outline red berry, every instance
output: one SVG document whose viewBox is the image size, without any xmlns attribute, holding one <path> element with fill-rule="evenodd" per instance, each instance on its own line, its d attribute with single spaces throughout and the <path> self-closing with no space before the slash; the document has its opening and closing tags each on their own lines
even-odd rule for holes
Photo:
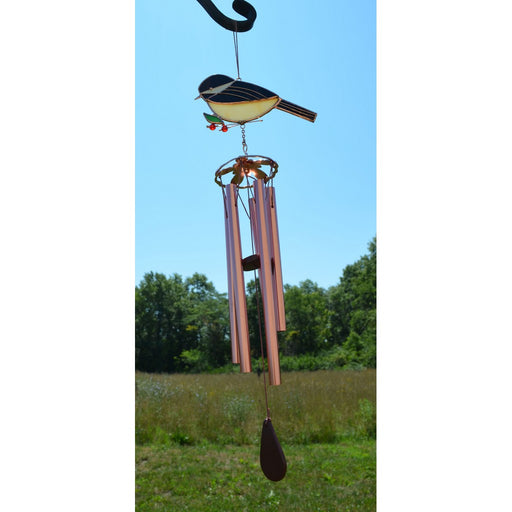
<svg viewBox="0 0 512 512">
<path fill-rule="evenodd" d="M 213 123 L 209 125 L 208 128 L 213 131 L 213 129 L 214 131 L 216 127 L 214 123 Z"/>
<path fill-rule="evenodd" d="M 225 125 L 223 125 L 221 129 L 222 132 L 226 132 L 228 131 L 228 127 Z"/>
</svg>

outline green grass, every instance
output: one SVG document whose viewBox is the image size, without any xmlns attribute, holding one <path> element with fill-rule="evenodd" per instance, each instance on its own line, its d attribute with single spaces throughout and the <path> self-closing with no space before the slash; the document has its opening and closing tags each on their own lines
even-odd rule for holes
<svg viewBox="0 0 512 512">
<path fill-rule="evenodd" d="M 288 464 L 287 476 L 280 482 L 270 482 L 264 476 L 259 466 L 259 443 L 265 408 L 262 377 L 252 374 L 161 375 L 136 373 L 136 512 L 177 511 L 253 511 L 257 510 L 302 511 L 375 511 L 376 463 L 375 370 L 360 371 L 324 371 L 283 373 L 281 386 L 270 387 L 269 394 L 272 422 L 283 448 Z"/>
<path fill-rule="evenodd" d="M 137 373 L 136 378 L 136 443 L 140 445 L 149 444 L 168 444 L 196 445 L 204 442 L 218 444 L 256 445 L 259 441 L 261 426 L 266 412 L 262 378 L 255 374 L 185 375 L 160 375 Z M 281 441 L 291 444 L 330 443 L 339 441 L 349 437 L 375 437 L 375 370 L 359 371 L 327 371 L 282 373 L 282 385 L 269 387 L 269 402 L 273 424 Z"/>
<path fill-rule="evenodd" d="M 279 482 L 271 482 L 265 478 L 259 466 L 259 446 L 210 445 L 196 446 L 139 446 L 136 450 L 137 473 L 136 484 L 136 512 L 177 511 L 254 511 L 258 510 L 275 511 L 376 511 L 375 440 L 351 440 L 345 443 L 283 446 L 288 465 L 287 475 Z"/>
</svg>

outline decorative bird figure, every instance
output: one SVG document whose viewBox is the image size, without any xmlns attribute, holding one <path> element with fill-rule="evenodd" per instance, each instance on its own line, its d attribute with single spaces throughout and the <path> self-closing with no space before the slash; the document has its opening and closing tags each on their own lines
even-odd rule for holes
<svg viewBox="0 0 512 512">
<path fill-rule="evenodd" d="M 199 86 L 199 95 L 196 99 L 200 97 L 205 100 L 215 115 L 225 121 L 241 124 L 257 119 L 268 113 L 274 108 L 302 118 L 311 122 L 315 121 L 317 114 L 309 110 L 282 99 L 276 94 L 260 86 L 224 75 L 217 74 L 206 78 Z"/>
</svg>

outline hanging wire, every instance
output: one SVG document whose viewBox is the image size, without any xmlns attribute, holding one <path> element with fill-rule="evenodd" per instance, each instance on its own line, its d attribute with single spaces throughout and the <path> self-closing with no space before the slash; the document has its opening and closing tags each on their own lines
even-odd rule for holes
<svg viewBox="0 0 512 512">
<path fill-rule="evenodd" d="M 236 64 L 237 70 L 237 79 L 239 80 L 241 79 L 240 74 L 239 58 L 238 39 L 238 33 L 236 29 L 233 33 L 235 53 Z M 240 124 L 242 135 L 242 148 L 246 157 L 248 154 L 248 148 L 245 137 L 245 127 L 244 123 Z M 236 21 L 235 26 L 236 28 Z"/>
<path fill-rule="evenodd" d="M 237 79 L 239 80 L 241 79 L 240 74 L 239 63 L 239 59 L 238 40 L 238 32 L 234 30 L 233 35 L 234 43 L 235 55 L 237 71 Z"/>
<path fill-rule="evenodd" d="M 257 311 L 258 315 L 258 323 L 260 342 L 261 353 L 262 363 L 262 368 L 264 387 L 265 400 L 266 410 L 266 420 L 270 419 L 270 411 L 268 403 L 268 391 L 266 377 L 265 362 L 263 342 L 262 328 L 261 326 L 262 322 L 261 315 L 260 302 L 260 298 L 259 279 L 258 281 L 258 286 L 256 286 Z M 254 274 L 255 284 L 256 282 L 256 271 L 255 269 Z"/>
<path fill-rule="evenodd" d="M 250 214 L 247 209 L 239 192 L 239 191 L 238 187 L 237 190 L 238 198 L 240 199 L 240 203 L 241 203 L 245 212 L 249 219 L 250 219 Z M 252 231 L 251 234 L 252 236 Z"/>
<path fill-rule="evenodd" d="M 225 218 L 228 218 L 227 203 L 227 198 L 225 190 L 225 189 L 222 185 L 221 190 L 222 188 L 223 200 L 224 208 Z"/>
</svg>

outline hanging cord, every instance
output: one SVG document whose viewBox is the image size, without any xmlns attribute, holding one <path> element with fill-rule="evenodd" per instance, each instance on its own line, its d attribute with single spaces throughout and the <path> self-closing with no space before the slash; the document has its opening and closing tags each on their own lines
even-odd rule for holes
<svg viewBox="0 0 512 512">
<path fill-rule="evenodd" d="M 233 33 L 234 46 L 237 71 L 237 80 L 241 80 L 240 73 L 239 53 L 238 44 L 238 36 L 237 23 L 235 20 L 235 30 Z M 248 154 L 248 148 L 245 137 L 245 127 L 244 123 L 240 124 L 242 135 L 242 148 L 246 157 Z"/>
<path fill-rule="evenodd" d="M 247 209 L 242 198 L 240 194 L 240 190 L 237 186 L 237 198 L 239 199 L 248 218 L 250 219 L 250 214 Z M 251 238 L 252 236 L 252 230 L 251 232 Z M 254 246 L 253 248 L 253 253 L 254 251 Z M 248 182 L 248 179 L 247 180 Z"/>
<path fill-rule="evenodd" d="M 240 74 L 239 63 L 239 59 L 238 40 L 238 32 L 235 30 L 233 33 L 235 55 L 237 70 L 237 80 L 241 80 Z"/>
<path fill-rule="evenodd" d="M 225 218 L 228 218 L 227 203 L 227 198 L 224 186 L 221 186 L 222 193 L 223 197 L 223 201 L 225 216 Z"/>
<path fill-rule="evenodd" d="M 256 288 L 257 308 L 258 316 L 258 324 L 260 341 L 262 364 L 262 368 L 264 387 L 265 396 L 266 412 L 266 420 L 270 419 L 270 411 L 268 403 L 268 392 L 266 379 L 265 362 L 264 354 L 263 341 L 261 322 L 260 300 L 259 279 L 258 281 L 258 285 Z M 253 275 L 256 283 L 256 269 Z"/>
</svg>

